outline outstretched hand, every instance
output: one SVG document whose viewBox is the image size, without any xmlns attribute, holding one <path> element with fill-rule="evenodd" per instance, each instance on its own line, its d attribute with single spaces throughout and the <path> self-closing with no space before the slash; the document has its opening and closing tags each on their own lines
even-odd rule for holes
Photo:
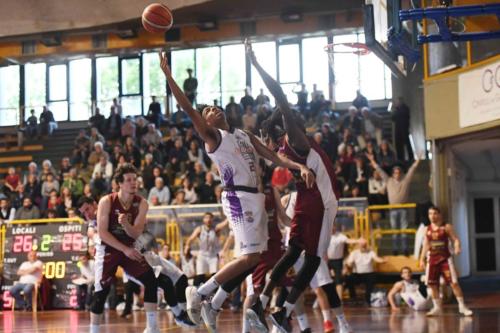
<svg viewBox="0 0 500 333">
<path fill-rule="evenodd" d="M 245 42 L 245 48 L 246 52 L 248 55 L 250 59 L 252 64 L 255 64 L 257 60 L 256 59 L 255 55 L 252 48 L 252 45 L 249 39 L 247 38 L 246 37 L 244 44 Z"/>
<path fill-rule="evenodd" d="M 171 75 L 171 70 L 168 64 L 168 60 L 167 53 L 166 51 L 161 51 L 159 52 L 160 62 L 160 66 L 165 75 Z"/>
<path fill-rule="evenodd" d="M 308 168 L 304 166 L 303 165 L 300 169 L 301 177 L 303 179 L 306 184 L 307 188 L 312 188 L 315 182 L 315 177 L 313 172 Z"/>
</svg>

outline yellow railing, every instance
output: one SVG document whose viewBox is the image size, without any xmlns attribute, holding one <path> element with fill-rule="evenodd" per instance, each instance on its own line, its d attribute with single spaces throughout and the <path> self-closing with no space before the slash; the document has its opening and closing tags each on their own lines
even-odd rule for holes
<svg viewBox="0 0 500 333">
<path fill-rule="evenodd" d="M 372 229 L 372 223 L 371 212 L 376 211 L 382 211 L 386 210 L 388 211 L 392 209 L 407 209 L 416 208 L 416 203 L 405 203 L 407 204 L 380 205 L 376 205 L 368 206 L 365 211 L 364 218 L 364 222 L 361 233 L 369 242 L 372 237 L 371 231 Z M 399 230 L 395 230 L 396 232 Z"/>
</svg>

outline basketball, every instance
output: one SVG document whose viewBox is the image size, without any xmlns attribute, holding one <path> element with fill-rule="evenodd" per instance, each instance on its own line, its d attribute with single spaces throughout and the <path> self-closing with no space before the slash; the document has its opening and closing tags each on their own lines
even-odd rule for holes
<svg viewBox="0 0 500 333">
<path fill-rule="evenodd" d="M 163 33 L 167 31 L 172 27 L 173 21 L 173 17 L 171 12 L 169 8 L 165 5 L 157 3 L 153 3 L 145 8 L 142 15 L 142 24 L 145 29 L 149 32 L 154 33 Z"/>
</svg>

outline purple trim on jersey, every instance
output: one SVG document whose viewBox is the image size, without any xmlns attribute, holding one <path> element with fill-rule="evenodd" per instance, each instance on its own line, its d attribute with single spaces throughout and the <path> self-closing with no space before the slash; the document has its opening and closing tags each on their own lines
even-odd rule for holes
<svg viewBox="0 0 500 333">
<path fill-rule="evenodd" d="M 229 206 L 231 217 L 231 222 L 235 224 L 243 223 L 244 219 L 243 209 L 240 200 L 237 195 L 235 191 L 223 191 L 226 193 L 225 198 L 229 204 Z M 222 182 L 224 186 L 229 187 L 234 186 L 234 176 L 232 167 L 227 164 L 221 165 L 221 170 Z"/>
</svg>

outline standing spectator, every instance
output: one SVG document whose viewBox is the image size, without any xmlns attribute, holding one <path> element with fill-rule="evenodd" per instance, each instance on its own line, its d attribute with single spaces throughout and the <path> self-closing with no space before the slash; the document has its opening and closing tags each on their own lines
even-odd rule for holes
<svg viewBox="0 0 500 333">
<path fill-rule="evenodd" d="M 130 116 L 127 116 L 123 125 L 121 129 L 121 134 L 122 138 L 131 137 L 134 139 L 135 139 L 136 135 L 136 126 Z"/>
<path fill-rule="evenodd" d="M 83 195 L 84 182 L 78 177 L 77 169 L 75 168 L 71 168 L 69 172 L 69 176 L 65 179 L 61 186 L 67 188 L 70 190 L 71 194 L 77 198 L 78 198 L 82 195 Z"/>
<path fill-rule="evenodd" d="M 236 128 L 242 128 L 242 110 L 240 104 L 235 103 L 235 101 L 234 96 L 230 96 L 230 100 L 225 109 L 225 114 L 229 125 Z"/>
<path fill-rule="evenodd" d="M 162 116 L 161 104 L 156 100 L 156 96 L 151 96 L 152 100 L 152 101 L 149 106 L 148 111 L 148 115 L 149 121 L 155 124 L 156 128 L 160 129 L 161 126 Z"/>
<path fill-rule="evenodd" d="M 313 85 L 313 91 L 311 93 L 311 102 L 314 101 L 320 100 L 322 97 L 323 96 L 324 98 L 324 94 L 323 91 L 319 90 L 317 90 L 317 85 L 315 82 Z"/>
<path fill-rule="evenodd" d="M 149 124 L 148 125 L 148 132 L 142 137 L 141 144 L 143 147 L 147 147 L 149 144 L 153 144 L 157 147 L 161 144 L 162 140 L 162 135 L 160 131 L 156 128 L 155 124 L 151 123 Z"/>
<path fill-rule="evenodd" d="M 308 94 L 305 83 L 301 83 L 301 90 L 297 91 L 294 92 L 297 96 L 297 105 L 299 109 L 301 114 L 305 116 L 307 118 L 309 117 L 307 108 L 308 104 Z"/>
<path fill-rule="evenodd" d="M 249 105 L 248 104 L 245 108 L 245 114 L 244 114 L 242 119 L 243 123 L 243 129 L 247 131 L 254 132 L 256 128 L 257 118 L 253 111 L 253 107 Z"/>
<path fill-rule="evenodd" d="M 15 219 L 18 220 L 35 219 L 39 219 L 41 215 L 40 216 L 40 211 L 38 207 L 34 206 L 31 200 L 31 198 L 27 197 L 25 197 L 22 202 L 22 207 L 18 208 L 15 215 Z"/>
<path fill-rule="evenodd" d="M 49 172 L 46 179 L 42 184 L 41 192 L 42 196 L 42 202 L 41 207 L 43 211 L 47 208 L 50 192 L 54 190 L 59 193 L 60 183 L 55 179 L 53 174 Z"/>
<path fill-rule="evenodd" d="M 251 95 L 251 91 L 250 87 L 246 87 L 244 91 L 244 95 L 240 100 L 240 102 L 242 110 L 246 110 L 248 108 L 246 107 L 251 105 L 252 109 L 255 104 L 254 98 Z"/>
<path fill-rule="evenodd" d="M 255 101 L 256 105 L 270 104 L 270 99 L 266 94 L 265 96 L 264 91 L 261 87 L 259 95 L 256 97 Z"/>
<path fill-rule="evenodd" d="M 117 98 L 113 98 L 113 103 L 112 107 L 114 107 L 118 115 L 122 118 L 123 114 L 122 106 L 120 102 Z"/>
<path fill-rule="evenodd" d="M 149 191 L 148 200 L 150 202 L 152 202 L 152 197 L 156 197 L 158 199 L 159 205 L 168 205 L 170 201 L 171 195 L 170 190 L 167 185 L 165 187 L 164 181 L 161 177 L 157 177 L 155 180 L 155 186 Z"/>
<path fill-rule="evenodd" d="M 117 109 L 116 105 L 112 105 L 110 111 L 110 115 L 108 119 L 107 120 L 107 128 L 108 138 L 111 139 L 117 139 L 119 138 L 121 134 L 122 120 L 121 116 Z"/>
<path fill-rule="evenodd" d="M 375 170 L 369 180 L 368 184 L 369 190 L 368 201 L 370 205 L 382 205 L 387 204 L 387 185 L 385 181 L 377 170 Z"/>
<path fill-rule="evenodd" d="M 16 305 L 21 308 L 27 310 L 31 309 L 32 305 L 31 303 L 32 299 L 32 292 L 36 284 L 40 284 L 42 277 L 43 263 L 37 259 L 37 255 L 36 251 L 30 251 L 27 256 L 28 260 L 22 263 L 18 269 L 17 273 L 20 277 L 19 281 L 10 289 L 10 293 L 16 300 Z M 23 291 L 24 297 L 20 296 Z"/>
<path fill-rule="evenodd" d="M 53 131 L 58 127 L 53 115 L 53 113 L 46 107 L 48 106 L 44 106 L 43 109 L 42 113 L 40 115 L 40 128 L 41 126 L 40 134 L 44 135 L 45 134 L 50 135 L 48 136 L 52 135 Z"/>
<path fill-rule="evenodd" d="M 15 213 L 16 211 L 14 207 L 11 207 L 10 202 L 7 197 L 1 197 L 0 200 L 0 225 L 11 222 L 13 219 L 14 221 Z"/>
<path fill-rule="evenodd" d="M 361 108 L 363 127 L 363 131 L 365 135 L 369 135 L 370 139 L 375 139 L 379 146 L 382 142 L 382 121 L 383 123 L 382 117 L 373 111 L 366 107 Z"/>
<path fill-rule="evenodd" d="M 101 109 L 97 108 L 95 110 L 95 114 L 89 118 L 88 124 L 90 128 L 94 127 L 97 128 L 98 132 L 103 134 L 106 135 L 106 121 L 105 117 L 101 114 L 100 115 L 100 110 Z"/>
<path fill-rule="evenodd" d="M 392 174 L 389 178 L 387 174 L 377 163 L 371 155 L 368 156 L 374 169 L 379 172 L 382 177 L 387 183 L 387 191 L 389 204 L 394 205 L 408 203 L 409 196 L 409 192 L 411 181 L 416 169 L 420 163 L 420 159 L 417 159 L 409 169 L 407 174 L 405 176 L 401 167 L 397 166 L 393 167 Z M 391 209 L 390 214 L 390 223 L 392 229 L 407 229 L 408 227 L 407 209 Z M 406 257 L 409 253 L 406 234 L 398 235 L 394 234 L 393 237 L 393 254 L 398 255 L 401 249 Z M 398 242 L 398 238 L 401 238 L 401 243 Z"/>
<path fill-rule="evenodd" d="M 198 80 L 194 77 L 192 76 L 193 72 L 193 70 L 189 68 L 187 69 L 188 77 L 184 82 L 183 85 L 183 89 L 186 96 L 193 105 L 196 98 L 198 85 Z"/>
<path fill-rule="evenodd" d="M 405 157 L 405 146 L 408 156 L 408 160 L 412 161 L 414 158 L 413 151 L 410 140 L 409 136 L 410 122 L 410 110 L 401 97 L 400 97 L 394 101 L 393 108 L 392 121 L 394 122 L 395 134 L 395 138 L 396 152 L 397 158 L 401 161 L 407 160 Z"/>
<path fill-rule="evenodd" d="M 364 107 L 370 108 L 369 103 L 366 97 L 361 94 L 360 90 L 357 90 L 356 92 L 356 96 L 352 103 L 352 105 L 358 109 L 360 109 Z"/>
<path fill-rule="evenodd" d="M 369 249 L 367 241 L 362 238 L 358 240 L 358 249 L 352 251 L 346 261 L 346 266 L 352 269 L 353 273 L 348 276 L 346 283 L 349 290 L 350 296 L 353 300 L 356 296 L 355 289 L 355 285 L 362 283 L 365 283 L 365 300 L 369 306 L 371 294 L 374 288 L 375 282 L 374 263 L 386 263 L 385 259 L 379 257 L 374 251 Z"/>
<path fill-rule="evenodd" d="M 29 117 L 28 118 L 26 122 L 26 128 L 27 134 L 29 138 L 33 138 L 37 136 L 38 130 L 38 120 L 36 116 L 35 115 L 35 111 L 36 110 L 32 109 L 30 111 L 31 116 Z"/>
</svg>

